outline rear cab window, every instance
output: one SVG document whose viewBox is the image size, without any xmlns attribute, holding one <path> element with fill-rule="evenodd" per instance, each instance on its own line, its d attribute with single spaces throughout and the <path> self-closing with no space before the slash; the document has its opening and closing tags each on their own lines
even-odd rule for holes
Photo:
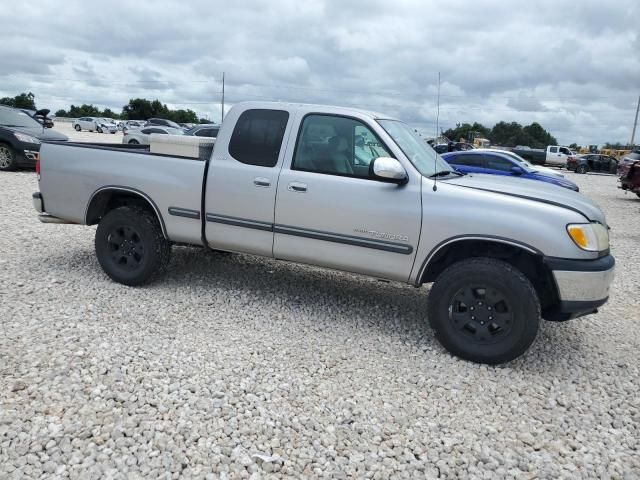
<svg viewBox="0 0 640 480">
<path fill-rule="evenodd" d="M 252 109 L 242 113 L 236 123 L 230 139 L 228 149 L 230 156 L 239 162 L 249 165 L 268 167 L 275 167 L 278 161 L 289 116 L 288 111 L 261 109 Z"/>
</svg>

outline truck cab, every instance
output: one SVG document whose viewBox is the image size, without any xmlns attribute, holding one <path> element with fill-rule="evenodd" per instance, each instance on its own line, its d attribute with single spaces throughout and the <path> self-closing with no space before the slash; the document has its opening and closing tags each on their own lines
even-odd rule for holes
<svg viewBox="0 0 640 480">
<path fill-rule="evenodd" d="M 545 163 L 549 165 L 562 167 L 566 166 L 567 161 L 568 157 L 572 155 L 571 151 L 568 147 L 560 146 L 548 146 L 546 150 L 546 161 Z"/>
</svg>

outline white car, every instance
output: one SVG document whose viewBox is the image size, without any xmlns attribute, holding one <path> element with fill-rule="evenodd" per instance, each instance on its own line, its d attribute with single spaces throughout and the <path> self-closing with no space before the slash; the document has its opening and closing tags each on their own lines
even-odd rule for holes
<svg viewBox="0 0 640 480">
<path fill-rule="evenodd" d="M 108 120 L 103 118 L 95 117 L 82 117 L 75 120 L 72 125 L 74 129 L 78 132 L 83 130 L 87 130 L 92 132 L 95 131 L 99 133 L 116 133 L 118 129 L 116 125 Z"/>
<path fill-rule="evenodd" d="M 150 145 L 150 135 L 153 134 L 176 135 L 184 135 L 184 130 L 170 127 L 152 125 L 136 130 L 129 129 L 124 132 L 122 143 L 133 145 Z"/>
</svg>

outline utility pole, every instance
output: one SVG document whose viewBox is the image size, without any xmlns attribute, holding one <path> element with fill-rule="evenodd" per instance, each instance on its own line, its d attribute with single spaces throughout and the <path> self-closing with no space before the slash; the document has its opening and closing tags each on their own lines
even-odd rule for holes
<svg viewBox="0 0 640 480">
<path fill-rule="evenodd" d="M 223 122 L 224 118 L 225 95 L 225 72 L 223 72 L 222 79 L 222 89 L 221 108 L 221 123 Z"/>
<path fill-rule="evenodd" d="M 440 98 L 440 72 L 438 72 L 438 78 L 437 99 L 437 106 L 436 127 L 436 133 L 435 137 L 436 139 L 439 135 L 439 118 Z"/>
<path fill-rule="evenodd" d="M 638 98 L 638 103 L 637 105 L 635 117 L 634 124 L 632 132 L 631 140 L 630 144 L 633 149 L 635 139 L 635 135 L 638 121 L 638 117 L 640 109 L 640 95 Z"/>
</svg>

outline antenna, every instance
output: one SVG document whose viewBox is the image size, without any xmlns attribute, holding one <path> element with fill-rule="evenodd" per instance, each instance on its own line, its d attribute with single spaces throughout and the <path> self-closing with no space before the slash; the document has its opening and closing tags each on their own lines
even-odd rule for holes
<svg viewBox="0 0 640 480">
<path fill-rule="evenodd" d="M 224 119 L 224 115 L 225 95 L 225 72 L 223 72 L 222 77 L 222 89 L 221 108 L 221 123 L 222 123 Z"/>
<path fill-rule="evenodd" d="M 440 84 L 441 80 L 440 76 L 440 72 L 438 72 L 437 100 L 437 104 L 436 127 L 436 140 L 439 135 L 439 117 L 440 95 Z M 437 174 L 434 178 L 433 189 L 434 192 L 437 191 Z M 434 173 L 436 173 L 437 165 L 437 152 L 434 158 Z"/>
</svg>

